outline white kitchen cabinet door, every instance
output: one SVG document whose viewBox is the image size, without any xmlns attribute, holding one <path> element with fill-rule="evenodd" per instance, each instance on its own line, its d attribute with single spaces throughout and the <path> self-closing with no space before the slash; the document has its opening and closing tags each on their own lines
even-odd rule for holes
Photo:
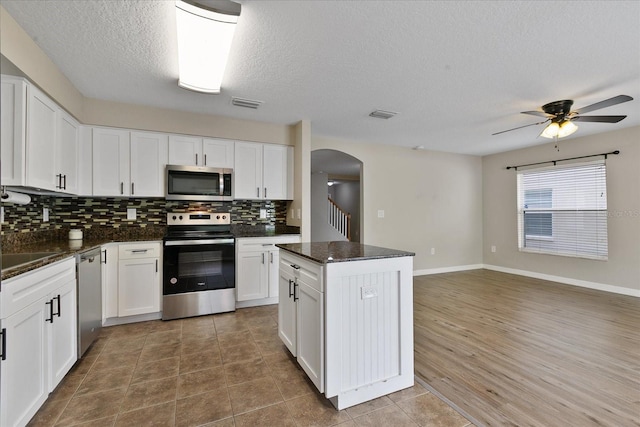
<svg viewBox="0 0 640 427">
<path fill-rule="evenodd" d="M 118 244 L 108 244 L 101 247 L 102 253 L 101 257 L 102 267 L 102 281 L 103 295 L 102 319 L 104 325 L 106 320 L 110 318 L 118 318 L 118 312 Z"/>
<path fill-rule="evenodd" d="M 175 165 L 192 165 L 203 166 L 202 150 L 203 142 L 202 138 L 198 137 L 179 135 L 169 135 L 169 150 L 168 155 L 169 159 L 168 164 Z"/>
<path fill-rule="evenodd" d="M 25 426 L 47 398 L 49 392 L 48 383 L 48 325 L 46 321 L 50 313 L 50 306 L 45 304 L 44 297 L 3 320 L 2 326 L 6 335 L 6 345 L 3 350 L 7 358 L 0 363 L 1 388 L 0 393 L 0 425 L 9 427 L 18 426 Z"/>
<path fill-rule="evenodd" d="M 293 298 L 293 283 L 295 279 L 292 275 L 280 268 L 279 277 L 279 293 L 278 316 L 278 335 L 295 358 L 297 351 L 297 330 L 296 326 L 297 322 L 297 305 Z"/>
<path fill-rule="evenodd" d="M 129 165 L 130 161 L 129 156 L 130 135 L 129 131 L 116 129 L 100 128 L 93 128 L 93 135 L 92 146 L 93 196 L 109 196 L 113 197 L 126 196 L 130 195 L 129 184 L 130 179 L 129 172 Z"/>
<path fill-rule="evenodd" d="M 267 254 L 268 260 L 268 297 L 278 297 L 279 293 L 279 269 L 280 255 L 279 249 L 275 248 L 276 249 L 269 250 Z"/>
<path fill-rule="evenodd" d="M 297 360 L 300 365 L 320 392 L 324 392 L 324 309 L 323 294 L 319 292 L 299 279 L 295 290 L 295 299 L 297 299 Z"/>
<path fill-rule="evenodd" d="M 130 161 L 130 195 L 133 197 L 165 197 L 165 169 L 168 159 L 168 136 L 164 134 L 145 132 L 131 132 Z"/>
<path fill-rule="evenodd" d="M 118 287 L 118 316 L 120 317 L 150 313 L 160 312 L 160 283 L 159 262 L 159 258 L 141 258 L 139 259 L 120 259 L 119 264 Z"/>
<path fill-rule="evenodd" d="M 237 301 L 243 301 L 259 299 L 268 297 L 268 252 L 264 251 L 255 251 L 253 252 L 239 252 L 237 255 L 237 274 L 236 281 Z"/>
<path fill-rule="evenodd" d="M 75 278 L 56 290 L 54 293 L 50 294 L 48 299 L 52 300 L 53 308 L 53 321 L 49 323 L 50 327 L 49 340 L 50 357 L 49 358 L 49 392 L 53 391 L 77 360 L 77 322 L 76 283 Z"/>
<path fill-rule="evenodd" d="M 289 176 L 289 160 L 293 158 L 293 148 L 284 145 L 264 144 L 263 149 L 263 198 L 269 200 L 279 200 L 292 199 L 292 194 L 288 195 L 289 183 L 292 181 Z"/>
<path fill-rule="evenodd" d="M 76 120 L 63 110 L 59 109 L 57 117 L 57 135 L 56 158 L 55 162 L 56 168 L 56 175 L 60 174 L 62 178 L 56 177 L 57 188 L 58 191 L 73 194 L 79 194 L 79 171 L 80 125 Z"/>
<path fill-rule="evenodd" d="M 203 138 L 203 165 L 208 167 L 229 168 L 234 168 L 234 147 L 235 149 L 234 141 L 217 139 Z"/>
<path fill-rule="evenodd" d="M 262 183 L 263 151 L 263 144 L 243 142 L 235 142 L 234 183 L 234 199 L 264 199 L 264 191 Z"/>
<path fill-rule="evenodd" d="M 3 75 L 1 79 L 0 96 L 0 145 L 1 149 L 0 158 L 0 184 L 5 185 L 13 185 L 17 186 L 24 185 L 25 179 L 25 157 L 27 109 L 27 97 L 28 85 L 24 79 Z"/>
<path fill-rule="evenodd" d="M 27 111 L 28 115 L 27 124 L 26 159 L 26 186 L 55 191 L 59 190 L 56 175 L 61 174 L 56 169 L 55 161 L 56 157 L 56 130 L 57 116 L 59 107 L 42 92 L 35 87 L 31 86 L 28 92 L 28 98 Z"/>
</svg>

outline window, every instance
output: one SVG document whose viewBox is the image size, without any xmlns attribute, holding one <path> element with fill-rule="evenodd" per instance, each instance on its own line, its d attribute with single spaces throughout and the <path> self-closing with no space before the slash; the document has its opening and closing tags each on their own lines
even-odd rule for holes
<svg viewBox="0 0 640 427">
<path fill-rule="evenodd" d="M 608 259 L 607 222 L 606 167 L 603 160 L 593 162 L 518 171 L 518 225 L 519 247 L 520 251 L 598 259 Z"/>
</svg>

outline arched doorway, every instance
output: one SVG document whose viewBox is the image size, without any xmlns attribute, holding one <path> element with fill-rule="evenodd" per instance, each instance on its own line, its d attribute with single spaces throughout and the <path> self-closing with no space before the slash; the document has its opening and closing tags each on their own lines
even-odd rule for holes
<svg viewBox="0 0 640 427">
<path fill-rule="evenodd" d="M 361 214 L 362 208 L 362 162 L 353 156 L 336 150 L 325 149 L 311 151 L 311 242 L 324 241 L 347 240 L 355 242 L 363 242 Z"/>
</svg>

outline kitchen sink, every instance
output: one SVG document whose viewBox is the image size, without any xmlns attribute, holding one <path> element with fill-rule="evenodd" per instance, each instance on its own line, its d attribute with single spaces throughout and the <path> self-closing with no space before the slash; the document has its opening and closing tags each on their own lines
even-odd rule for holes
<svg viewBox="0 0 640 427">
<path fill-rule="evenodd" d="M 4 254 L 1 255 L 1 269 L 4 270 L 13 268 L 17 267 L 36 261 L 40 260 L 57 255 L 60 252 L 34 252 L 32 253 Z"/>
</svg>

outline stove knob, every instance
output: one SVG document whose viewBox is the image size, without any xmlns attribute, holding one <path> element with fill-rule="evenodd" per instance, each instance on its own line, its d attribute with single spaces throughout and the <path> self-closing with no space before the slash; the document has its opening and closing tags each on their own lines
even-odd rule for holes
<svg viewBox="0 0 640 427">
<path fill-rule="evenodd" d="M 217 215 L 216 218 L 217 219 L 219 220 L 220 219 L 220 215 Z"/>
<path fill-rule="evenodd" d="M 181 216 L 180 214 L 179 219 L 182 220 L 183 218 L 182 214 Z"/>
<path fill-rule="evenodd" d="M 177 217 L 174 215 L 172 217 L 173 220 L 176 220 Z"/>
<path fill-rule="evenodd" d="M 226 219 L 226 215 L 222 215 L 224 216 L 221 218 Z"/>
</svg>

